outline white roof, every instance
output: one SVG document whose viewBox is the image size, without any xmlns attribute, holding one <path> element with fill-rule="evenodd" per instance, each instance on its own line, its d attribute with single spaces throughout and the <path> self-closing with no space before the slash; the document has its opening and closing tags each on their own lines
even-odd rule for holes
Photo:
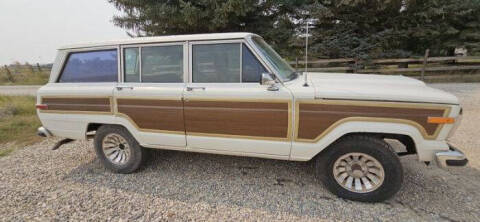
<svg viewBox="0 0 480 222">
<path fill-rule="evenodd" d="M 142 37 L 125 39 L 117 40 L 113 40 L 101 42 L 94 42 L 78 44 L 68 45 L 60 47 L 59 49 L 70 49 L 79 48 L 96 47 L 107 46 L 120 45 L 135 44 L 156 43 L 167 42 L 186 41 L 207 40 L 230 39 L 240 39 L 256 34 L 244 32 L 234 32 L 230 33 L 220 33 L 202 34 L 180 35 L 157 36 L 155 37 Z"/>
</svg>

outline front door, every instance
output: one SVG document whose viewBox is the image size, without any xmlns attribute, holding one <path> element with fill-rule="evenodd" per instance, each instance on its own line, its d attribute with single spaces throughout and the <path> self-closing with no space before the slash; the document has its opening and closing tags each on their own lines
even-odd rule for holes
<svg viewBox="0 0 480 222">
<path fill-rule="evenodd" d="M 231 154 L 252 153 L 287 157 L 290 151 L 292 95 L 289 90 L 281 86 L 277 91 L 269 91 L 267 86 L 259 84 L 261 73 L 268 72 L 244 42 L 239 41 L 205 42 L 194 42 L 189 44 L 190 56 L 190 80 L 184 92 L 184 113 L 187 142 L 187 149 L 196 150 L 216 150 Z"/>
<path fill-rule="evenodd" d="M 159 146 L 164 148 L 177 149 L 185 149 L 186 143 L 184 123 L 183 104 L 182 98 L 185 85 L 184 81 L 187 71 L 186 65 L 183 63 L 188 60 L 184 58 L 186 49 L 185 42 L 151 45 L 128 46 L 122 47 L 123 63 L 123 77 L 121 82 L 117 86 L 114 92 L 115 98 L 117 121 L 128 128 L 135 136 L 141 145 L 152 147 Z"/>
</svg>

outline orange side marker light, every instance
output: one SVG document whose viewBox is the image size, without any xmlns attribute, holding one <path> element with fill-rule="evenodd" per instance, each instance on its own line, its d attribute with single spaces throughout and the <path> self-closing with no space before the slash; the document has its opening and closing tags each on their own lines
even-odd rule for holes
<svg viewBox="0 0 480 222">
<path fill-rule="evenodd" d="M 450 117 L 428 117 L 427 123 L 428 121 L 428 123 L 439 124 L 451 124 L 455 122 L 455 119 Z"/>
</svg>

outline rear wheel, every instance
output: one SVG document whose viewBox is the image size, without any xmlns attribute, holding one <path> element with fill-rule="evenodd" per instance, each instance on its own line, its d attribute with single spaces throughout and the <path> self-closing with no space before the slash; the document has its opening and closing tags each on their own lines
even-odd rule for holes
<svg viewBox="0 0 480 222">
<path fill-rule="evenodd" d="M 393 196 L 400 188 L 403 181 L 403 170 L 398 157 L 389 144 L 379 138 L 367 136 L 348 136 L 335 143 L 330 147 L 315 160 L 316 173 L 329 190 L 340 197 L 356 201 L 371 202 L 376 202 L 385 200 Z"/>
<path fill-rule="evenodd" d="M 94 140 L 94 144 L 97 156 L 102 162 L 105 167 L 117 173 L 130 173 L 136 170 L 141 164 L 143 160 L 144 150 L 127 130 L 121 126 L 107 125 L 103 125 L 97 131 Z"/>
</svg>

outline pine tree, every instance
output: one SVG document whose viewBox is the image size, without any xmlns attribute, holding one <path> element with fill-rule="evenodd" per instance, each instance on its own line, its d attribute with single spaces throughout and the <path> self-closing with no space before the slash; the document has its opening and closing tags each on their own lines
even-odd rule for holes
<svg viewBox="0 0 480 222">
<path fill-rule="evenodd" d="M 301 0 L 295 0 L 291 1 L 287 0 L 280 1 L 264 0 L 108 0 L 112 3 L 125 14 L 113 17 L 115 25 L 127 29 L 130 36 L 146 36 L 180 34 L 204 33 L 227 32 L 252 32 L 261 35 L 278 50 L 282 53 L 286 53 L 294 50 L 291 46 L 290 40 L 295 37 L 294 33 L 296 24 L 294 22 L 296 10 L 304 2 Z"/>
<path fill-rule="evenodd" d="M 316 24 L 317 28 L 313 30 L 313 48 L 315 55 L 333 58 L 349 57 L 364 58 L 375 58 L 421 56 L 428 47 L 430 54 L 436 56 L 451 55 L 455 47 L 466 47 L 470 53 L 480 53 L 480 0 L 474 0 L 352 0 L 348 1 L 320 0 L 309 5 L 311 16 L 317 20 Z"/>
<path fill-rule="evenodd" d="M 262 35 L 283 56 L 293 58 L 303 56 L 304 39 L 299 37 L 306 20 L 311 18 L 315 21 L 311 45 L 311 55 L 315 57 L 336 58 L 348 57 L 353 58 L 374 58 L 422 56 L 427 47 L 433 56 L 451 55 L 455 47 L 466 47 L 470 55 L 480 53 L 480 0 L 108 0 L 124 13 L 114 17 L 115 25 L 127 29 L 130 36 L 146 36 L 180 34 L 247 31 Z"/>
</svg>

